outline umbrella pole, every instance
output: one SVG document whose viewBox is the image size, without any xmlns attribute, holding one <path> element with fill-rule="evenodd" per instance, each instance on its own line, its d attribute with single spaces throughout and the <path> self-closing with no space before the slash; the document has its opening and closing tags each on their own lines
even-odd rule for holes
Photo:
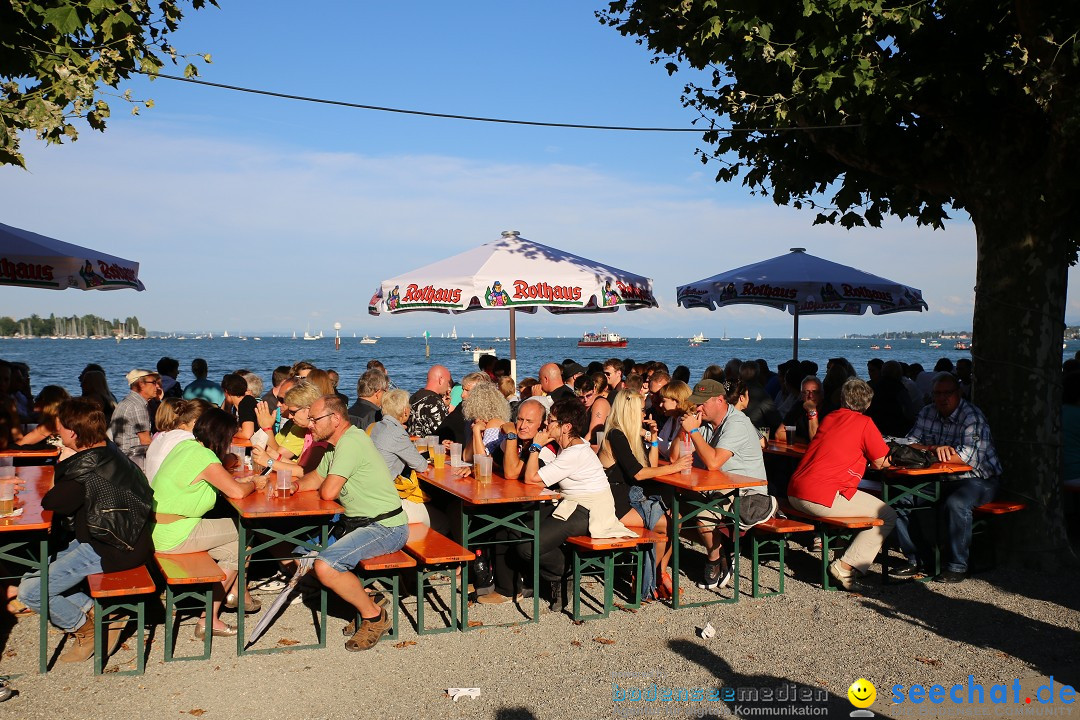
<svg viewBox="0 0 1080 720">
<path fill-rule="evenodd" d="M 510 360 L 511 366 L 510 373 L 512 378 L 517 382 L 516 363 L 516 310 L 513 308 L 510 309 L 509 332 L 510 350 Z"/>
<path fill-rule="evenodd" d="M 793 344 L 793 359 L 797 361 L 798 360 L 799 340 L 799 315 L 797 305 L 794 310 L 794 321 Z"/>
</svg>

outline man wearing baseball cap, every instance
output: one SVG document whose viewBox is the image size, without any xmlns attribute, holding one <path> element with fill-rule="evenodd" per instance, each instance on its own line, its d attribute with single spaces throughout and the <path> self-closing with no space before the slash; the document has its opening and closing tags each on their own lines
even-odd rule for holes
<svg viewBox="0 0 1080 720">
<path fill-rule="evenodd" d="M 681 426 L 691 439 L 699 464 L 710 470 L 720 470 L 763 480 L 767 479 L 758 431 L 747 417 L 733 406 L 737 399 L 729 396 L 727 387 L 717 380 L 703 379 L 696 384 L 688 401 L 698 405 L 698 412 L 685 415 Z M 726 586 L 731 577 L 730 551 L 724 545 L 725 534 L 715 530 L 723 518 L 706 511 L 699 515 L 699 532 L 708 554 L 699 587 L 706 589 Z M 766 486 L 745 488 L 741 493 L 740 524 L 744 529 L 769 519 L 775 514 L 778 502 L 766 493 Z M 672 443 L 671 461 L 677 459 L 681 450 L 681 443 Z"/>
<path fill-rule="evenodd" d="M 141 468 L 145 459 L 146 450 L 151 441 L 151 425 L 146 403 L 152 398 L 161 396 L 161 385 L 160 376 L 154 371 L 143 369 L 132 369 L 125 377 L 132 392 L 116 405 L 110 424 L 110 431 L 113 441 L 121 451 Z"/>
</svg>

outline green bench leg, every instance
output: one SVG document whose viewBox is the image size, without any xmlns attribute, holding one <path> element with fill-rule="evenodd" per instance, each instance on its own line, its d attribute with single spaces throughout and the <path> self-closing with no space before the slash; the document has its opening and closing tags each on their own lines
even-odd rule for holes
<svg viewBox="0 0 1080 720">
<path fill-rule="evenodd" d="M 177 624 L 177 616 L 182 612 L 190 613 L 201 612 L 208 619 L 213 619 L 213 585 L 208 585 L 200 590 L 188 590 L 178 593 L 174 593 L 171 585 L 166 585 L 165 632 L 164 662 L 196 660 L 206 660 L 211 657 L 212 641 L 212 632 L 206 632 L 203 642 L 203 651 L 202 655 L 184 656 L 175 656 L 175 635 Z M 201 600 L 201 606 L 182 607 L 180 603 L 189 599 Z"/>
<path fill-rule="evenodd" d="M 458 564 L 455 563 L 448 568 L 428 569 L 417 569 L 417 635 L 423 635 L 438 634 L 458 630 L 458 607 L 462 600 L 459 596 L 458 578 L 456 572 Z M 431 578 L 442 576 L 448 579 L 451 587 L 451 602 L 449 603 L 450 621 L 446 627 L 436 628 L 425 628 L 425 621 L 426 589 Z"/>
<path fill-rule="evenodd" d="M 572 616 L 575 621 L 581 621 L 608 617 L 614 605 L 615 568 L 620 567 L 629 567 L 634 569 L 634 583 L 626 607 L 635 609 L 641 606 L 642 598 L 642 583 L 643 553 L 640 547 L 628 548 L 599 552 L 595 554 L 585 554 L 576 547 L 571 545 L 572 552 L 573 587 L 572 592 Z M 591 614 L 582 614 L 582 581 L 585 576 L 601 577 L 603 585 L 602 610 Z"/>
<path fill-rule="evenodd" d="M 785 594 L 786 567 L 785 553 L 787 538 L 782 535 L 775 537 L 762 537 L 752 533 L 752 597 L 757 598 L 769 597 Z M 779 579 L 777 590 L 766 592 L 761 591 L 759 570 L 761 561 L 776 557 L 778 564 Z"/>
<path fill-rule="evenodd" d="M 374 585 L 377 582 L 390 586 L 392 597 L 391 601 L 392 607 L 391 613 L 392 623 L 391 629 L 386 637 L 391 640 L 397 640 L 399 631 L 399 609 L 400 593 L 399 574 L 396 572 L 388 575 L 370 576 L 360 578 L 364 588 Z M 355 625 L 358 629 L 363 619 L 358 611 L 355 620 Z"/>
<path fill-rule="evenodd" d="M 103 605 L 98 599 L 94 599 L 94 669 L 95 675 L 102 675 L 106 660 L 104 656 L 106 652 L 106 639 L 103 634 L 103 625 L 107 616 L 122 611 L 130 613 L 135 617 L 137 625 L 137 653 L 135 670 L 117 671 L 116 675 L 143 675 L 145 667 L 145 597 L 141 597 L 130 602 L 120 602 Z M 130 624 L 131 620 L 127 619 L 124 624 Z"/>
</svg>

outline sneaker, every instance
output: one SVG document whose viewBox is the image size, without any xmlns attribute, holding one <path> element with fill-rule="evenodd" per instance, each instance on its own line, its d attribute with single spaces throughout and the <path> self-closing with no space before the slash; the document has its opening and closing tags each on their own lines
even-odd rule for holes
<svg viewBox="0 0 1080 720">
<path fill-rule="evenodd" d="M 951 584 L 955 584 L 963 582 L 966 577 L 966 572 L 959 571 L 943 570 L 941 574 L 936 578 L 940 582 Z"/>
<path fill-rule="evenodd" d="M 561 612 L 565 607 L 565 603 L 563 597 L 563 580 L 549 581 L 549 591 L 550 597 L 549 610 L 553 612 Z"/>
<path fill-rule="evenodd" d="M 391 622 L 385 608 L 380 608 L 380 616 L 375 620 L 364 618 L 361 623 L 360 627 L 355 633 L 345 644 L 346 651 L 354 652 L 370 649 L 376 645 L 381 637 L 391 629 Z"/>
<path fill-rule="evenodd" d="M 731 564 L 729 560 L 723 558 L 716 561 L 707 561 L 704 566 L 703 571 L 703 577 L 701 582 L 696 583 L 697 587 L 703 589 L 726 588 L 732 577 Z"/>
<path fill-rule="evenodd" d="M 512 598 L 493 591 L 486 594 L 480 595 L 477 600 L 478 603 L 491 605 L 506 604 L 511 602 Z"/>
<path fill-rule="evenodd" d="M 20 693 L 9 685 L 10 676 L 0 676 L 0 702 L 3 702 L 19 694 Z"/>
</svg>

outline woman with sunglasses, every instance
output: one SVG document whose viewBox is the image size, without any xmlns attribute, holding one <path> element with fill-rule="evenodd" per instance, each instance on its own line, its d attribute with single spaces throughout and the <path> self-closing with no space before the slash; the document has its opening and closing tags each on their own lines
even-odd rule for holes
<svg viewBox="0 0 1080 720">
<path fill-rule="evenodd" d="M 527 484 L 551 487 L 558 485 L 563 498 L 558 504 L 543 511 L 539 528 L 539 561 L 542 578 L 550 583 L 550 610 L 559 611 L 563 606 L 562 580 L 566 569 L 562 545 L 568 537 L 584 535 L 600 538 L 631 537 L 636 535 L 619 521 L 607 475 L 599 459 L 582 436 L 587 431 L 588 411 L 576 397 L 554 403 L 549 413 L 547 426 L 536 434 L 530 446 L 523 481 Z M 539 467 L 540 450 L 553 439 L 558 443 L 560 450 L 555 459 Z M 531 567 L 534 546 L 529 543 L 518 544 L 518 551 L 524 567 Z"/>
<path fill-rule="evenodd" d="M 283 415 L 289 418 L 276 437 L 270 437 L 266 448 L 252 447 L 252 464 L 262 467 L 270 466 L 271 470 L 288 469 L 294 477 L 298 478 L 318 467 L 319 463 L 329 446 L 326 441 L 316 441 L 309 426 L 309 407 L 324 394 L 316 385 L 302 379 L 287 390 L 280 405 Z M 296 457 L 280 444 L 277 437 L 297 435 L 301 440 L 300 452 Z M 268 428 L 274 415 L 265 402 L 260 402 L 256 410 L 260 426 Z"/>
</svg>

